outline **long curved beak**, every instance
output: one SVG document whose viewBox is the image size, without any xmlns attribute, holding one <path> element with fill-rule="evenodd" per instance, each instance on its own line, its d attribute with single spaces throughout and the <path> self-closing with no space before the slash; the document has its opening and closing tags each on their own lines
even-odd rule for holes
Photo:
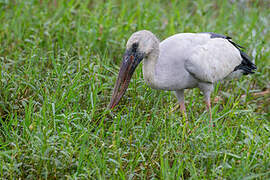
<svg viewBox="0 0 270 180">
<path fill-rule="evenodd" d="M 117 80 L 115 85 L 113 93 L 109 106 L 110 109 L 114 108 L 119 102 L 122 96 L 123 96 L 127 89 L 132 76 L 137 66 L 143 58 L 144 57 L 138 54 L 140 53 L 132 52 L 127 50 L 123 58 L 122 65 L 121 65 Z"/>
</svg>

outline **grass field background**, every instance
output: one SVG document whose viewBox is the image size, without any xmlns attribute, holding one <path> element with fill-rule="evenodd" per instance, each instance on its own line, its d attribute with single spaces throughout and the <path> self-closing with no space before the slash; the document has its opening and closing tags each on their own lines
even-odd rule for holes
<svg viewBox="0 0 270 180">
<path fill-rule="evenodd" d="M 270 4 L 269 0 L 224 1 L 200 0 L 162 1 L 118 0 L 108 1 L 94 0 L 90 1 L 60 0 L 54 1 L 38 0 L 0 0 L 0 154 L 0 176 L 5 179 L 43 179 L 90 178 L 107 179 L 111 178 L 122 179 L 188 179 L 261 179 L 270 178 L 270 148 L 269 93 L 264 95 L 255 95 L 259 92 L 263 92 L 269 88 L 270 76 Z M 198 89 L 186 91 L 186 104 L 189 123 L 187 127 L 179 110 L 173 111 L 177 101 L 172 92 L 151 90 L 143 81 L 141 65 L 137 68 L 126 94 L 118 107 L 111 111 L 107 108 L 125 48 L 126 41 L 133 32 L 143 29 L 151 30 L 161 41 L 172 34 L 183 32 L 214 32 L 227 35 L 246 48 L 246 52 L 254 59 L 258 69 L 254 75 L 246 76 L 234 81 L 217 84 L 211 97 L 213 104 L 213 120 L 216 124 L 216 128 L 209 128 L 207 115 L 203 98 Z M 187 128 L 191 128 L 192 133 L 187 133 Z"/>
</svg>

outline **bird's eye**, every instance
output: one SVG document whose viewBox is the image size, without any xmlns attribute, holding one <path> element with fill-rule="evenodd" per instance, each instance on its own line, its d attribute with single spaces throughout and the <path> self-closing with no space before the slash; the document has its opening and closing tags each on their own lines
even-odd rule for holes
<svg viewBox="0 0 270 180">
<path fill-rule="evenodd" d="M 135 52 L 137 51 L 139 43 L 138 45 L 137 41 L 136 43 L 133 43 L 132 46 L 132 51 Z"/>
</svg>

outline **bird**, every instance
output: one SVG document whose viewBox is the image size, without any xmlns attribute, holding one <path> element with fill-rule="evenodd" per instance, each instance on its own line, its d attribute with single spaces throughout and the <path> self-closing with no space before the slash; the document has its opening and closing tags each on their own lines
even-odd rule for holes
<svg viewBox="0 0 270 180">
<path fill-rule="evenodd" d="M 238 78 L 244 75 L 253 74 L 256 69 L 256 65 L 252 61 L 250 57 L 244 52 L 244 48 L 233 41 L 231 37 L 211 32 L 189 33 L 179 33 L 171 36 L 160 42 L 160 41 L 150 30 L 140 30 L 131 35 L 126 44 L 126 50 L 123 56 L 122 62 L 110 102 L 108 107 L 112 109 L 117 105 L 127 89 L 134 71 L 141 61 L 143 64 L 143 77 L 147 85 L 154 89 L 161 90 L 174 91 L 179 104 L 181 112 L 186 115 L 184 92 L 187 89 L 198 88 L 202 91 L 206 105 L 209 114 L 210 124 L 212 119 L 211 104 L 210 95 L 214 88 L 215 83 L 228 79 Z"/>
</svg>

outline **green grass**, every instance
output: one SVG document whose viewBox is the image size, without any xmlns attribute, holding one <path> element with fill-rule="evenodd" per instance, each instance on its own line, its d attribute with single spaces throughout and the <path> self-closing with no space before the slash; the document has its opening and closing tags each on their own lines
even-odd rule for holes
<svg viewBox="0 0 270 180">
<path fill-rule="evenodd" d="M 269 88 L 270 76 L 270 6 L 267 0 L 250 0 L 237 2 L 204 0 L 160 1 L 117 0 L 111 1 L 94 0 L 90 1 L 63 1 L 32 0 L 24 1 L 0 0 L 0 159 L 0 176 L 5 179 L 56 179 L 60 178 L 83 179 L 89 178 L 98 179 L 188 179 L 263 179 L 270 178 L 270 138 L 269 95 L 255 96 L 252 94 Z M 141 65 L 137 68 L 126 94 L 118 107 L 111 111 L 106 108 L 109 102 L 127 39 L 134 32 L 143 29 L 149 29 L 161 39 L 180 32 L 214 32 L 231 36 L 237 42 L 246 47 L 246 51 L 254 58 L 258 69 L 254 75 L 243 77 L 239 80 L 216 85 L 212 100 L 218 95 L 223 100 L 213 103 L 213 120 L 216 124 L 216 128 L 208 128 L 208 116 L 203 101 L 203 97 L 197 88 L 186 92 L 186 103 L 192 134 L 187 134 L 187 127 L 179 111 L 171 112 L 177 103 L 173 93 L 169 92 L 152 90 L 143 81 Z M 245 94 L 245 98 L 240 97 Z"/>
</svg>

